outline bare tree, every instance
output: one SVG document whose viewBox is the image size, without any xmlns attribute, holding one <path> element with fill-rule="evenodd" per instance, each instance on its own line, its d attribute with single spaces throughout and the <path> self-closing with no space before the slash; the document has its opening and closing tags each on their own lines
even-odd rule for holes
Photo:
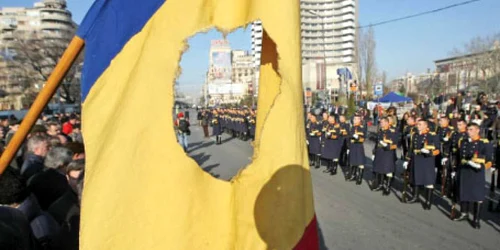
<svg viewBox="0 0 500 250">
<path fill-rule="evenodd" d="M 27 99 L 33 99 L 33 92 L 37 92 L 47 80 L 55 66 L 64 52 L 69 42 L 72 35 L 70 34 L 50 38 L 40 33 L 16 33 L 14 41 L 11 45 L 15 52 L 15 55 L 12 61 L 17 71 L 19 85 L 22 89 Z M 80 71 L 83 60 L 83 52 L 79 57 L 68 72 L 59 88 L 59 98 L 67 103 L 74 103 L 80 101 Z M 27 103 L 33 100 L 26 100 Z"/>
<path fill-rule="evenodd" d="M 375 54 L 376 44 L 373 27 L 370 27 L 367 31 L 359 30 L 358 49 L 358 62 L 359 66 L 358 67 L 360 75 L 360 80 L 364 83 L 366 87 L 367 97 L 371 98 L 373 91 L 373 83 L 377 75 L 376 60 Z"/>
<path fill-rule="evenodd" d="M 381 79 L 382 84 L 384 84 L 384 86 L 387 82 L 387 73 L 385 70 L 382 72 Z"/>
<path fill-rule="evenodd" d="M 452 56 L 463 57 L 462 69 L 465 71 L 466 77 L 466 81 L 469 85 L 472 84 L 477 86 L 479 90 L 488 93 L 496 93 L 500 91 L 500 33 L 498 33 L 493 35 L 484 37 L 475 37 L 465 44 L 462 49 L 457 48 L 453 49 L 450 53 Z"/>
</svg>

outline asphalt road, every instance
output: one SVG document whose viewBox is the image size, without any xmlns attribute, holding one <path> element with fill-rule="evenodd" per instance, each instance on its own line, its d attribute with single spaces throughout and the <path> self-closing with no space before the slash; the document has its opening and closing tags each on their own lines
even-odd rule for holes
<svg viewBox="0 0 500 250">
<path fill-rule="evenodd" d="M 381 192 L 371 192 L 366 181 L 372 179 L 370 154 L 367 156 L 367 169 L 364 176 L 365 180 L 361 186 L 357 186 L 353 183 L 344 181 L 344 176 L 342 172 L 335 176 L 331 176 L 323 173 L 324 167 L 312 170 L 315 205 L 319 226 L 320 242 L 322 249 L 451 249 L 500 249 L 500 213 L 489 213 L 483 205 L 482 222 L 480 230 L 473 229 L 468 222 L 454 222 L 449 219 L 450 202 L 435 195 L 435 204 L 430 211 L 424 211 L 421 204 L 404 204 L 400 202 L 402 184 L 399 174 L 393 186 L 393 190 L 390 196 L 382 196 Z M 216 146 L 214 139 L 203 139 L 201 127 L 193 125 L 191 129 L 190 146 L 189 153 L 200 165 L 203 169 L 217 178 L 229 180 L 242 168 L 250 163 L 252 152 L 250 143 L 231 138 L 227 135 L 223 135 L 223 145 Z M 366 143 L 366 153 L 371 154 L 372 144 Z M 192 111 L 191 118 L 196 117 Z"/>
</svg>

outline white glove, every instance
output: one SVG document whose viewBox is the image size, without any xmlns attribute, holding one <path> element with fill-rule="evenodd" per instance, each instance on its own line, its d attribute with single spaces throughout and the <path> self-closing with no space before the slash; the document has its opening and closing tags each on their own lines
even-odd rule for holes
<svg viewBox="0 0 500 250">
<path fill-rule="evenodd" d="M 445 165 L 448 160 L 448 158 L 443 158 L 441 161 L 441 165 Z"/>
<path fill-rule="evenodd" d="M 359 137 L 359 135 L 358 134 L 354 134 L 353 137 L 353 138 L 358 139 Z"/>
<path fill-rule="evenodd" d="M 375 155 L 374 156 L 373 154 L 371 158 L 373 162 L 375 158 Z"/>
<path fill-rule="evenodd" d="M 327 135 L 325 136 L 330 137 L 331 135 L 331 133 L 329 132 L 325 134 Z"/>
<path fill-rule="evenodd" d="M 315 136 L 317 134 L 315 133 L 310 133 L 310 136 Z"/>
<path fill-rule="evenodd" d="M 306 144 L 309 145 L 309 141 L 306 140 Z"/>
<path fill-rule="evenodd" d="M 468 165 L 476 169 L 480 169 L 481 167 L 481 165 L 477 163 L 470 161 L 468 161 Z"/>
<path fill-rule="evenodd" d="M 348 156 L 350 152 L 350 151 L 348 148 L 346 152 L 347 154 Z"/>
<path fill-rule="evenodd" d="M 389 145 L 383 141 L 379 141 L 379 142 L 383 147 L 387 147 Z"/>
<path fill-rule="evenodd" d="M 423 148 L 422 150 L 421 148 L 421 153 L 425 154 L 429 154 L 431 152 L 427 149 Z"/>
<path fill-rule="evenodd" d="M 492 173 L 496 171 L 497 169 L 493 167 L 492 166 L 491 171 Z"/>
<path fill-rule="evenodd" d="M 444 142 L 448 142 L 449 140 L 449 138 L 448 137 L 444 137 L 443 140 Z"/>
<path fill-rule="evenodd" d="M 405 161 L 403 164 L 403 168 L 406 170 L 408 167 L 408 163 L 409 165 L 408 161 Z"/>
<path fill-rule="evenodd" d="M 453 179 L 456 175 L 456 172 L 454 171 L 452 173 L 451 171 L 451 176 Z"/>
</svg>

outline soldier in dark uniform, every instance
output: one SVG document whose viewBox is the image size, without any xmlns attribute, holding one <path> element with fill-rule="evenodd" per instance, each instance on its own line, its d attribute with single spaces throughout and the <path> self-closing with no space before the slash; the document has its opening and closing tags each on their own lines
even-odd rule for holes
<svg viewBox="0 0 500 250">
<path fill-rule="evenodd" d="M 407 118 L 407 123 L 403 130 L 402 138 L 402 142 L 403 156 L 407 156 L 410 146 L 411 141 L 411 137 L 414 133 L 418 132 L 418 130 L 416 126 L 416 118 L 412 116 L 411 116 Z"/>
<path fill-rule="evenodd" d="M 486 194 L 484 187 L 486 183 L 485 178 L 485 170 L 490 168 L 492 165 L 492 161 L 493 151 L 492 146 L 487 139 L 481 139 L 480 134 L 480 127 L 476 124 L 472 123 L 468 125 L 468 139 L 459 141 L 459 160 L 458 172 L 459 198 L 461 209 L 459 217 L 454 220 L 461 221 L 468 218 L 469 206 L 473 203 L 473 215 L 474 213 L 473 224 L 474 228 L 479 229 L 480 227 L 480 218 L 481 206 Z"/>
<path fill-rule="evenodd" d="M 311 112 L 307 112 L 306 119 L 305 127 L 306 129 L 306 141 L 308 153 L 309 163 L 310 167 L 314 165 L 314 157 L 309 150 L 310 128 L 311 130 L 312 120 L 312 114 Z"/>
<path fill-rule="evenodd" d="M 320 166 L 321 144 L 322 129 L 322 125 L 321 123 L 317 121 L 317 119 L 315 115 L 311 115 L 310 120 L 311 118 L 311 124 L 310 122 L 309 128 L 307 132 L 308 136 L 308 146 L 309 152 L 312 157 L 312 166 L 318 167 Z"/>
<path fill-rule="evenodd" d="M 219 116 L 218 112 L 214 110 L 211 122 L 213 135 L 214 136 L 216 137 L 216 145 L 220 145 L 222 143 L 221 138 L 222 133 L 221 124 L 221 119 Z"/>
<path fill-rule="evenodd" d="M 440 152 L 439 150 L 440 146 L 439 139 L 435 133 L 429 131 L 427 120 L 420 120 L 417 125 L 419 133 L 412 135 L 411 145 L 407 159 L 402 166 L 406 169 L 409 167 L 409 161 L 411 161 L 410 172 L 410 181 L 414 188 L 413 197 L 407 203 L 414 203 L 418 201 L 419 191 L 419 187 L 422 186 L 426 189 L 426 201 L 423 209 L 430 210 L 432 203 L 432 197 L 436 176 L 436 170 L 435 172 L 436 162 L 435 158 Z"/>
<path fill-rule="evenodd" d="M 347 142 L 349 137 L 348 133 L 350 128 L 350 124 L 346 119 L 345 115 L 343 114 L 339 116 L 340 133 L 341 139 L 340 137 L 341 143 L 341 152 L 339 162 L 341 166 L 346 166 L 348 165 L 347 160 L 348 160 L 347 156 L 348 146 Z M 346 173 L 346 180 L 348 180 L 348 176 Z"/>
<path fill-rule="evenodd" d="M 248 124 L 249 134 L 252 141 L 256 140 L 255 139 L 256 120 L 256 118 L 255 113 L 252 109 L 248 117 Z"/>
<path fill-rule="evenodd" d="M 326 137 L 325 139 L 326 133 L 326 131 L 329 125 L 329 115 L 325 112 L 323 113 L 322 114 L 322 118 L 321 122 L 322 130 L 321 128 L 322 135 L 320 139 L 321 141 L 321 146 L 323 147 L 325 143 Z M 317 166 L 318 169 L 321 166 Z M 321 160 L 320 163 L 321 165 Z M 328 166 L 327 169 L 328 171 Z"/>
<path fill-rule="evenodd" d="M 350 166 L 350 176 L 349 180 L 352 181 L 356 180 L 356 184 L 359 185 L 362 183 L 362 179 L 364 171 L 365 158 L 364 143 L 367 133 L 367 128 L 363 125 L 361 123 L 362 118 L 361 118 L 360 114 L 356 114 L 353 119 L 353 126 L 349 130 L 349 137 L 348 144 L 349 142 L 348 150 L 348 154 Z"/>
<path fill-rule="evenodd" d="M 373 162 L 374 179 L 372 182 L 372 190 L 375 191 L 384 190 L 383 195 L 390 195 L 390 187 L 392 178 L 395 171 L 395 167 L 394 152 L 397 148 L 397 134 L 395 130 L 390 127 L 389 121 L 387 117 L 384 117 L 380 119 L 381 130 L 378 132 L 375 147 L 373 150 L 373 154 L 372 158 Z"/>
<path fill-rule="evenodd" d="M 391 107 L 388 109 L 388 113 L 392 114 L 388 116 L 387 117 L 389 122 L 390 128 L 394 130 L 395 131 L 397 140 L 396 141 L 396 147 L 397 147 L 401 146 L 401 135 L 400 131 L 397 126 L 398 122 L 398 120 L 396 116 L 394 115 L 396 112 L 394 107 Z M 393 160 L 396 165 L 397 157 L 397 150 L 394 150 L 393 153 Z M 395 173 L 396 172 L 393 172 L 393 176 Z"/>
<path fill-rule="evenodd" d="M 437 129 L 436 123 L 435 122 L 434 117 L 430 116 L 429 117 L 428 115 L 427 120 L 429 131 L 435 133 Z"/>
<path fill-rule="evenodd" d="M 342 146 L 341 142 L 340 129 L 340 125 L 335 122 L 334 116 L 330 116 L 328 119 L 328 124 L 325 129 L 324 134 L 324 142 L 322 146 L 322 150 L 321 154 L 322 158 L 327 161 L 327 167 L 326 171 L 333 175 L 337 173 L 338 164 Z"/>
<path fill-rule="evenodd" d="M 449 159 L 443 158 L 444 161 L 450 161 L 451 168 L 450 179 L 450 192 L 449 194 L 452 202 L 452 206 L 450 215 L 451 219 L 455 219 L 455 208 L 458 201 L 458 192 L 457 173 L 457 169 L 459 162 L 459 142 L 463 141 L 468 139 L 467 127 L 467 123 L 464 119 L 457 120 L 457 127 L 455 132 L 453 133 L 451 141 L 451 146 L 452 150 Z"/>
<path fill-rule="evenodd" d="M 436 166 L 440 166 L 437 169 L 437 179 L 436 183 L 441 184 L 441 195 L 444 197 L 449 196 L 450 190 L 449 188 L 451 179 L 451 166 L 449 163 L 449 158 L 452 152 L 452 137 L 455 132 L 455 128 L 449 125 L 449 116 L 442 116 L 439 121 L 439 127 L 436 133 L 440 141 L 441 148 L 440 149 L 440 155 L 436 157 Z"/>
</svg>

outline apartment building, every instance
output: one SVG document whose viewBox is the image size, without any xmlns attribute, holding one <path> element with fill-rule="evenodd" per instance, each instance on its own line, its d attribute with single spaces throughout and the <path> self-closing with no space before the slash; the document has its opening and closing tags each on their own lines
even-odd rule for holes
<svg viewBox="0 0 500 250">
<path fill-rule="evenodd" d="M 29 42 L 30 39 L 42 40 L 49 46 L 63 45 L 67 44 L 75 32 L 77 27 L 72 18 L 71 12 L 67 9 L 66 0 L 44 0 L 34 3 L 33 7 L 28 8 L 22 7 L 5 7 L 0 9 L 0 49 L 1 53 L 0 62 L 0 89 L 4 94 L 0 96 L 0 109 L 20 109 L 25 108 L 26 104 L 22 102 L 26 92 L 26 82 L 21 82 L 24 73 L 14 61 L 17 53 L 15 49 L 19 49 L 19 40 L 24 40 Z M 34 88 L 42 88 L 43 82 L 40 78 L 40 82 L 30 82 L 28 88 L 32 87 Z"/>
</svg>

